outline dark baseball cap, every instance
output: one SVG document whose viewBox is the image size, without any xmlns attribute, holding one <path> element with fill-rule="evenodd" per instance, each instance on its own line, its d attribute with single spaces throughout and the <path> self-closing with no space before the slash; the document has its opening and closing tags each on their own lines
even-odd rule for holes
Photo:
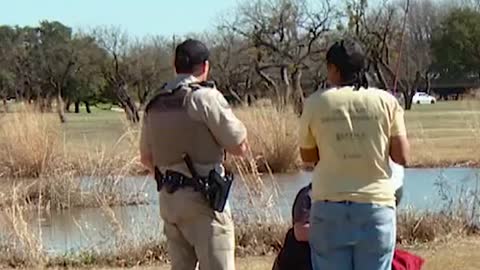
<svg viewBox="0 0 480 270">
<path fill-rule="evenodd" d="M 176 47 L 175 56 L 175 67 L 182 71 L 191 71 L 197 65 L 202 64 L 209 59 L 210 53 L 206 45 L 199 40 L 191 39 L 187 39 Z"/>
</svg>

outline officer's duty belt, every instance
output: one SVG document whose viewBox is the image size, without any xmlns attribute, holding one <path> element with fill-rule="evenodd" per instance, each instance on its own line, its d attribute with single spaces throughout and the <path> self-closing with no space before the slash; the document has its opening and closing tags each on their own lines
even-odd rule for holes
<svg viewBox="0 0 480 270">
<path fill-rule="evenodd" d="M 168 193 L 173 193 L 179 189 L 187 187 L 192 187 L 196 189 L 196 184 L 193 179 L 181 173 L 175 171 L 167 170 L 163 174 L 156 166 L 155 171 L 155 180 L 157 184 L 157 191 L 160 192 L 164 187 Z"/>
</svg>

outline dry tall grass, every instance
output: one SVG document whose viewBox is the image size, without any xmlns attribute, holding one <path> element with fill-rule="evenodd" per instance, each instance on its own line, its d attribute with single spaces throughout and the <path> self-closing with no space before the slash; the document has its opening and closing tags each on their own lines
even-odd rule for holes
<svg viewBox="0 0 480 270">
<path fill-rule="evenodd" d="M 38 113 L 34 109 L 27 107 L 0 119 L 1 128 L 0 133 L 0 177 L 34 178 L 68 172 L 68 173 L 82 176 L 99 175 L 125 175 L 138 171 L 138 156 L 137 152 L 138 136 L 138 130 L 126 122 L 123 124 L 124 133 L 114 144 L 102 145 L 93 151 L 81 151 L 82 148 L 89 149 L 89 140 L 86 138 L 83 144 L 73 146 L 67 143 L 69 138 L 64 137 L 61 125 L 56 115 L 52 114 Z"/>
<path fill-rule="evenodd" d="M 235 113 L 245 124 L 248 131 L 248 140 L 257 165 L 258 170 L 265 172 L 271 171 L 276 172 L 287 172 L 298 169 L 300 163 L 298 151 L 297 135 L 298 131 L 298 118 L 295 114 L 292 107 L 287 107 L 284 109 L 277 109 L 272 106 L 261 106 L 257 105 L 252 107 L 243 107 L 235 109 Z"/>
<path fill-rule="evenodd" d="M 46 170 L 56 165 L 59 160 L 61 150 L 60 145 L 61 141 L 60 130 L 60 125 L 57 119 L 53 119 L 53 115 L 39 114 L 29 110 L 25 110 L 3 118 L 1 123 L 0 138 L 0 176 L 27 177 L 38 177 Z"/>
<path fill-rule="evenodd" d="M 86 140 L 85 145 L 72 148 L 65 143 L 69 139 L 63 137 L 60 123 L 56 115 L 39 113 L 28 107 L 15 113 L 9 114 L 0 120 L 0 176 L 2 188 L 0 192 L 0 207 L 11 204 L 14 200 L 12 190 L 17 190 L 17 197 L 29 203 L 35 203 L 44 207 L 59 209 L 78 207 L 99 206 L 98 198 L 108 199 L 110 204 L 125 204 L 142 203 L 136 199 L 140 196 L 125 196 L 120 193 L 120 184 L 125 177 L 132 174 L 137 174 L 139 166 L 136 151 L 138 132 L 129 125 L 125 125 L 125 133 L 112 148 L 102 147 L 93 152 L 77 151 L 89 144 Z M 87 191 L 84 187 L 86 179 L 96 182 Z M 43 197 L 42 203 L 38 203 L 40 197 Z M 133 145 L 130 147 L 122 147 L 126 144 Z"/>
</svg>

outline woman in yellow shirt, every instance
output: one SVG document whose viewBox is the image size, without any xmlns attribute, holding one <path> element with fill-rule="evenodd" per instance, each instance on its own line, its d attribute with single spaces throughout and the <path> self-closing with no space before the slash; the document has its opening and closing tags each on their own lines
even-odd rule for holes
<svg viewBox="0 0 480 270">
<path fill-rule="evenodd" d="M 314 169 L 312 183 L 312 203 L 309 238 L 311 248 L 313 269 L 328 270 L 390 270 L 392 263 L 396 236 L 395 190 L 391 177 L 390 158 L 401 166 L 406 166 L 409 147 L 402 108 L 394 96 L 383 90 L 369 87 L 365 74 L 365 58 L 362 48 L 353 41 L 346 40 L 335 43 L 328 51 L 326 57 L 329 84 L 333 87 L 325 91 L 314 93 L 306 100 L 300 123 L 300 152 L 304 162 L 316 164 Z"/>
</svg>

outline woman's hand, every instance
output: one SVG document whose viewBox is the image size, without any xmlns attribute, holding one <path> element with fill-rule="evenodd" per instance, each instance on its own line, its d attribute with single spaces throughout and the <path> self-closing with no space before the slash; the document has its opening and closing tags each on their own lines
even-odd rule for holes
<svg viewBox="0 0 480 270">
<path fill-rule="evenodd" d="M 310 162 L 303 162 L 301 168 L 303 171 L 310 172 L 314 170 L 316 165 L 316 163 Z"/>
<path fill-rule="evenodd" d="M 310 224 L 308 223 L 295 223 L 294 226 L 294 235 L 296 240 L 302 242 L 308 242 L 309 240 L 309 232 Z"/>
</svg>

